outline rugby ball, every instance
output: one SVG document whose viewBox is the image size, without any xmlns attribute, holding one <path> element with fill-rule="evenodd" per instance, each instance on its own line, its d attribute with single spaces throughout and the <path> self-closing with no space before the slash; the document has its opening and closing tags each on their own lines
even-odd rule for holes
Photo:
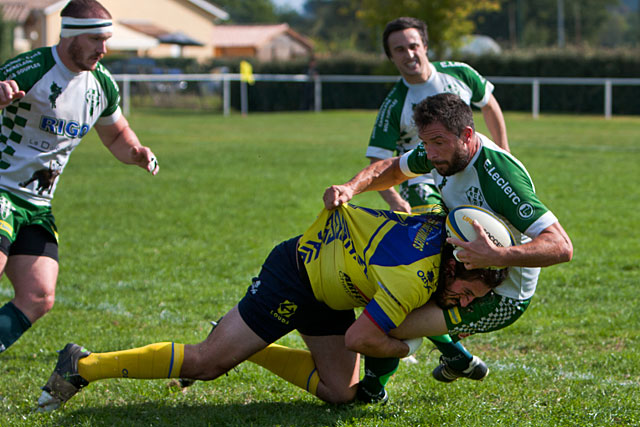
<svg viewBox="0 0 640 427">
<path fill-rule="evenodd" d="M 496 246 L 503 247 L 513 246 L 516 242 L 511 231 L 505 223 L 490 211 L 473 205 L 461 205 L 450 211 L 446 220 L 446 230 L 448 237 L 454 237 L 466 242 L 474 241 L 477 237 L 477 233 L 473 227 L 473 221 L 476 220 L 483 228 L 488 237 Z M 454 251 L 454 255 L 457 255 L 459 248 Z"/>
</svg>

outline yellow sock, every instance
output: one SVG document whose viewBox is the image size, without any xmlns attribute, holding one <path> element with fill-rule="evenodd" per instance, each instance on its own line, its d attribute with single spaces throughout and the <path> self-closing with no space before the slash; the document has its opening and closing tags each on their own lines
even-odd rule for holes
<svg viewBox="0 0 640 427">
<path fill-rule="evenodd" d="M 309 392 L 315 396 L 316 394 L 319 378 L 316 367 L 310 352 L 306 350 L 294 349 L 275 344 L 272 344 L 250 357 L 248 360 L 265 368 L 289 382 Z"/>
<path fill-rule="evenodd" d="M 106 353 L 93 353 L 78 361 L 78 373 L 85 379 L 90 382 L 100 379 L 109 378 L 135 378 L 142 379 L 175 378 L 179 376 L 184 356 L 184 344 L 167 342 L 153 344 L 138 348 Z"/>
</svg>

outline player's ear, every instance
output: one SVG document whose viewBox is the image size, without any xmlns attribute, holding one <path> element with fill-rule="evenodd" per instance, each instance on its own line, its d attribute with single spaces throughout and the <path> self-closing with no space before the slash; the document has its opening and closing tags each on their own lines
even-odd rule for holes
<svg viewBox="0 0 640 427">
<path fill-rule="evenodd" d="M 455 258 L 451 257 L 451 258 L 447 259 L 446 263 L 447 263 L 445 267 L 446 277 L 451 278 L 455 277 L 455 272 L 456 262 Z"/>
<path fill-rule="evenodd" d="M 474 133 L 473 127 L 467 126 L 463 129 L 462 133 L 463 139 L 465 143 L 470 141 Z"/>
</svg>

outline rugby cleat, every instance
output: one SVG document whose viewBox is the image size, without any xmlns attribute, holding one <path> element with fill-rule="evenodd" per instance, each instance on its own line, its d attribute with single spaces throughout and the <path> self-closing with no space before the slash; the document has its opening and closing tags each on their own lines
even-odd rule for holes
<svg viewBox="0 0 640 427">
<path fill-rule="evenodd" d="M 473 356 L 468 368 L 462 371 L 456 370 L 447 365 L 447 363 L 441 355 L 440 360 L 440 365 L 433 370 L 432 374 L 435 379 L 442 382 L 449 383 L 454 381 L 459 378 L 467 378 L 473 380 L 483 380 L 488 375 L 489 369 L 485 363 L 477 356 Z"/>
<path fill-rule="evenodd" d="M 72 397 L 82 388 L 90 383 L 78 374 L 78 360 L 88 356 L 92 353 L 83 347 L 69 342 L 62 350 L 58 351 L 59 354 L 56 366 L 48 381 L 42 389 L 43 391 L 38 400 L 38 405 L 37 412 L 45 412 L 52 411 L 58 408 Z"/>
<path fill-rule="evenodd" d="M 185 388 L 189 387 L 194 384 L 197 380 L 184 378 L 179 378 L 178 382 L 181 388 Z M 209 334 L 210 335 L 222 319 L 221 317 L 218 321 L 210 321 L 212 328 Z"/>
<path fill-rule="evenodd" d="M 356 401 L 363 403 L 383 405 L 387 403 L 389 397 L 387 392 L 383 387 L 378 393 L 374 393 L 369 390 L 364 386 L 362 381 L 358 384 L 358 388 L 356 394 Z"/>
</svg>

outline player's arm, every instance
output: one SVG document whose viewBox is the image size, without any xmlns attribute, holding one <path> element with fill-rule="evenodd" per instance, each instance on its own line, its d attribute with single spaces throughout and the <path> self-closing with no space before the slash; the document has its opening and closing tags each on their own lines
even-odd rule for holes
<svg viewBox="0 0 640 427">
<path fill-rule="evenodd" d="M 401 171 L 399 163 L 399 156 L 387 159 L 381 160 L 371 164 L 361 171 L 345 184 L 339 185 L 334 185 L 326 189 L 323 198 L 326 209 L 332 209 L 350 200 L 356 195 L 366 191 L 378 191 L 387 189 L 410 178 Z"/>
<path fill-rule="evenodd" d="M 391 187 L 387 189 L 379 191 L 379 193 L 383 199 L 389 206 L 391 210 L 395 211 L 411 213 L 411 207 L 409 203 L 402 198 L 395 188 Z M 369 157 L 370 163 L 374 163 L 383 160 L 379 158 Z"/>
<path fill-rule="evenodd" d="M 497 247 L 490 240 L 480 225 L 475 220 L 473 225 L 479 237 L 472 242 L 463 242 L 456 238 L 447 238 L 448 242 L 464 249 L 457 254 L 460 261 L 465 263 L 466 269 L 485 268 L 496 265 L 503 266 L 538 267 L 544 267 L 570 261 L 573 254 L 573 248 L 571 240 L 559 222 L 554 223 L 543 230 L 529 242 L 521 245 L 506 247 Z"/>
<path fill-rule="evenodd" d="M 492 137 L 492 140 L 499 146 L 509 152 L 509 146 L 507 136 L 506 126 L 502 110 L 496 98 L 491 94 L 489 98 L 489 102 L 483 107 L 481 109 L 485 123 Z"/>
<path fill-rule="evenodd" d="M 96 130 L 102 142 L 111 152 L 117 159 L 126 164 L 135 164 L 155 175 L 159 172 L 159 167 L 158 163 L 154 154 L 148 147 L 142 146 L 137 136 L 124 116 L 120 116 L 116 122 L 108 125 L 95 125 Z"/>
<path fill-rule="evenodd" d="M 13 102 L 14 100 L 19 99 L 25 96 L 25 91 L 20 90 L 18 83 L 14 80 L 7 80 L 3 81 L 0 81 L 0 109 L 3 109 Z"/>
<path fill-rule="evenodd" d="M 402 341 L 391 337 L 378 327 L 366 314 L 362 314 L 358 318 L 347 331 L 345 335 L 345 345 L 349 350 L 369 356 L 384 358 L 395 357 L 400 358 L 404 357 L 408 354 L 410 349 L 408 345 Z"/>
</svg>

